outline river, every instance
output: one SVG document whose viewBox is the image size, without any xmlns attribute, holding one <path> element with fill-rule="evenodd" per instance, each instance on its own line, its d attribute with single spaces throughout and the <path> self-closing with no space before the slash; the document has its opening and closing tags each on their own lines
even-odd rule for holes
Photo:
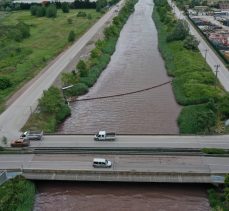
<svg viewBox="0 0 229 211">
<path fill-rule="evenodd" d="M 209 204 L 206 195 L 206 187 L 202 185 L 159 184 L 133 183 L 96 183 L 88 182 L 90 183 L 76 182 L 46 182 L 38 182 L 38 193 L 36 198 L 34 211 L 48 211 L 52 210 L 59 211 L 185 211 L 206 211 L 210 210 Z"/>
<path fill-rule="evenodd" d="M 71 103 L 72 115 L 59 127 L 59 132 L 64 133 L 91 134 L 101 130 L 113 131 L 120 134 L 175 134 L 179 133 L 178 127 L 176 121 L 180 111 L 180 106 L 176 103 L 170 83 L 161 87 L 143 92 L 121 97 L 97 100 Z M 111 59 L 110 63 L 101 75 L 94 87 L 90 89 L 89 93 L 79 99 L 86 98 L 111 95 L 135 91 L 164 83 L 172 79 L 167 76 L 163 60 L 158 50 L 157 30 L 152 19 L 153 4 L 152 0 L 141 0 L 136 4 L 135 11 L 130 17 L 122 30 L 116 46 L 116 50 Z"/>
<path fill-rule="evenodd" d="M 59 211 L 108 211 L 146 211 L 150 210 L 154 211 L 205 211 L 210 209 L 206 194 L 206 186 L 200 185 L 159 184 L 131 183 L 109 183 L 37 182 L 38 191 L 34 211 L 48 211 L 52 210 Z M 167 85 L 140 93 L 115 98 L 71 103 L 72 115 L 59 127 L 59 132 L 64 133 L 94 133 L 100 130 L 114 131 L 120 134 L 178 134 L 179 132 L 176 120 L 180 111 L 180 107 L 176 102 L 172 91 L 171 84 Z M 154 86 L 172 80 L 167 75 L 163 61 L 158 50 L 157 30 L 152 19 L 153 4 L 151 0 L 140 0 L 135 7 L 135 12 L 132 14 L 121 32 L 115 51 L 109 64 L 100 77 L 94 87 L 90 89 L 89 93 L 81 98 L 104 96 L 129 92 Z"/>
</svg>

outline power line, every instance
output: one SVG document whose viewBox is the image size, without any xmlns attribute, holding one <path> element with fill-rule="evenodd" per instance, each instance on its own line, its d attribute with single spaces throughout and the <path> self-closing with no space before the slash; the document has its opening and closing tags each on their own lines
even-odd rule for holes
<svg viewBox="0 0 229 211">
<path fill-rule="evenodd" d="M 100 99 L 111 98 L 118 97 L 122 96 L 129 95 L 133 94 L 147 91 L 153 89 L 166 85 L 172 82 L 171 80 L 169 81 L 168 81 L 164 83 L 150 87 L 143 89 L 135 91 L 124 93 L 112 95 L 97 97 L 90 98 L 80 99 L 76 99 L 72 101 L 84 101 L 95 100 Z"/>
</svg>

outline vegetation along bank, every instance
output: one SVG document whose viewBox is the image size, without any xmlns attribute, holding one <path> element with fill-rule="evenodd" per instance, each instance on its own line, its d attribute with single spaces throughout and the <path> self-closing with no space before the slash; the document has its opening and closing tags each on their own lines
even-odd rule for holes
<svg viewBox="0 0 229 211">
<path fill-rule="evenodd" d="M 73 9 L 67 10 L 57 9 L 53 4 L 48 6 L 32 6 L 30 10 L 22 10 L 6 12 L 0 12 L 0 17 L 2 17 L 0 21 L 0 112 L 4 110 L 4 105 L 7 100 L 13 94 L 29 80 L 33 78 L 41 70 L 46 66 L 48 62 L 54 58 L 66 47 L 74 40 L 79 38 L 83 34 L 100 18 L 102 14 L 94 9 Z M 40 16 L 40 8 L 44 12 L 45 16 Z M 74 39 L 68 36 L 74 32 Z M 33 15 L 34 11 L 38 15 Z"/>
<path fill-rule="evenodd" d="M 36 191 L 34 183 L 28 180 L 21 176 L 17 176 L 14 178 L 9 180 L 2 185 L 0 187 L 0 210 L 9 211 L 29 211 L 33 210 L 33 203 L 34 205 Z"/>
<path fill-rule="evenodd" d="M 93 86 L 96 82 L 101 73 L 106 67 L 110 60 L 111 56 L 115 50 L 116 43 L 118 39 L 120 33 L 129 16 L 134 10 L 134 6 L 138 0 L 127 0 L 124 6 L 119 12 L 118 16 L 114 18 L 111 25 L 104 29 L 104 40 L 98 40 L 95 44 L 95 48 L 91 52 L 90 57 L 86 60 L 80 60 L 78 64 L 76 65 L 76 69 L 69 73 L 62 73 L 61 79 L 64 87 L 72 85 L 74 86 L 64 91 L 65 97 L 78 96 L 87 93 L 89 88 Z M 59 123 L 60 123 L 70 114 L 70 110 L 67 105 L 59 89 L 52 87 L 49 90 L 45 91 L 43 97 L 39 101 L 39 112 L 33 114 L 23 128 L 23 130 L 31 129 L 35 130 L 43 130 L 46 132 L 55 132 Z"/>
<path fill-rule="evenodd" d="M 158 31 L 159 47 L 161 53 L 165 61 L 166 68 L 169 75 L 173 77 L 172 87 L 177 101 L 183 108 L 178 118 L 178 123 L 181 134 L 205 134 L 228 133 L 229 129 L 224 126 L 224 121 L 229 119 L 229 95 L 223 89 L 202 56 L 198 50 L 198 41 L 193 36 L 189 34 L 189 29 L 186 22 L 181 20 L 177 20 L 172 12 L 171 8 L 166 0 L 154 0 L 155 6 L 153 14 L 153 18 Z"/>
</svg>

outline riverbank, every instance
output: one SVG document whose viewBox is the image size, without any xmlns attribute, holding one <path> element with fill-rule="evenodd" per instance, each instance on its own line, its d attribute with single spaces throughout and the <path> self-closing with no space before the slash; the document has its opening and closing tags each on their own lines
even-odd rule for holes
<svg viewBox="0 0 229 211">
<path fill-rule="evenodd" d="M 8 106 L 10 102 L 6 102 L 15 92 L 38 74 L 47 64 L 52 62 L 51 60 L 70 45 L 68 41 L 68 35 L 71 30 L 75 31 L 76 39 L 80 38 L 102 15 L 102 14 L 90 9 L 80 10 L 73 9 L 68 13 L 64 13 L 59 10 L 56 18 L 37 17 L 31 16 L 30 11 L 19 11 L 7 13 L 7 14 L 1 21 L 1 29 L 3 32 L 0 38 L 1 49 L 0 58 L 0 78 L 6 78 L 9 82 L 9 88 L 1 89 L 0 94 L 1 103 L 0 104 L 0 111 L 3 111 L 5 102 Z M 14 40 L 14 31 L 11 31 L 17 26 L 19 22 L 23 22 L 29 31 L 29 36 L 19 42 Z M 84 13 L 90 17 L 77 17 L 78 12 L 86 12 Z M 4 36 L 7 36 L 6 40 Z"/>
<path fill-rule="evenodd" d="M 185 39 L 181 40 L 168 41 L 168 36 L 176 30 L 176 27 L 179 22 L 175 18 L 169 5 L 166 0 L 161 1 L 155 0 L 155 6 L 153 16 L 158 31 L 159 43 L 159 49 L 165 61 L 168 74 L 174 78 L 172 84 L 174 93 L 177 101 L 180 105 L 184 106 L 178 118 L 178 123 L 181 134 L 206 134 L 223 133 L 228 130 L 224 126 L 224 122 L 229 116 L 229 107 L 228 109 L 229 96 L 222 88 L 198 50 L 188 49 L 184 46 Z"/>
<path fill-rule="evenodd" d="M 128 0 L 125 4 L 116 17 L 114 18 L 113 23 L 104 29 L 104 34 L 105 38 L 101 40 L 98 40 L 95 44 L 96 47 L 91 51 L 91 54 L 88 60 L 78 62 L 84 65 L 77 65 L 78 71 L 66 72 L 62 74 L 62 81 L 65 87 L 71 86 L 73 82 L 74 86 L 70 89 L 64 91 L 65 98 L 66 97 L 85 94 L 95 83 L 104 69 L 105 69 L 108 64 L 110 60 L 111 56 L 115 50 L 116 43 L 118 39 L 121 30 L 127 20 L 129 16 L 134 10 L 134 6 L 137 0 Z M 50 133 L 55 132 L 57 125 L 66 118 L 61 118 L 61 121 L 50 118 L 50 112 L 45 111 L 45 112 L 40 111 L 40 112 L 32 114 L 26 124 L 23 128 L 23 130 L 31 129 L 36 130 L 43 130 Z M 43 98 L 41 98 L 40 101 L 41 102 Z"/>
<path fill-rule="evenodd" d="M 21 176 L 17 176 L 14 178 L 9 180 L 2 185 L 0 187 L 0 210 L 15 211 L 29 211 L 33 210 L 33 205 L 35 200 L 36 190 L 34 183 L 25 179 L 25 178 Z"/>
</svg>

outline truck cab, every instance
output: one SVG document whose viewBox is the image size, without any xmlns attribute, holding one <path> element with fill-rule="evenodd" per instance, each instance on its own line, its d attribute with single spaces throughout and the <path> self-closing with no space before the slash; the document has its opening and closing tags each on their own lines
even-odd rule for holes
<svg viewBox="0 0 229 211">
<path fill-rule="evenodd" d="M 98 140 L 105 140 L 106 138 L 106 131 L 100 131 L 95 135 L 95 139 Z"/>
</svg>

